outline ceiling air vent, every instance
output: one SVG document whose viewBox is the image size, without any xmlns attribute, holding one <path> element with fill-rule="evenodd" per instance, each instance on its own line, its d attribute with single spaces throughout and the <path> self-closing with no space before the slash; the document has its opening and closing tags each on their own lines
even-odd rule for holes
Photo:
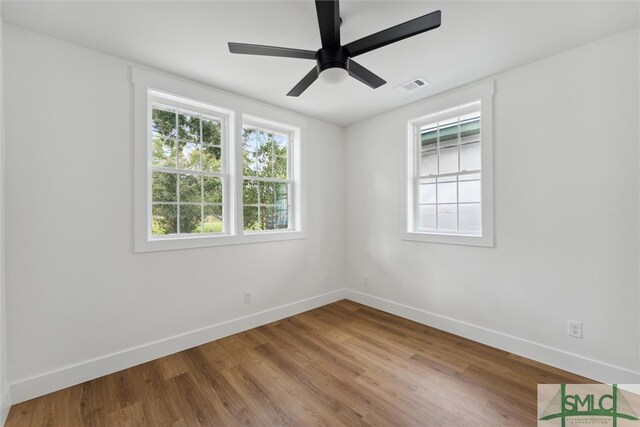
<svg viewBox="0 0 640 427">
<path fill-rule="evenodd" d="M 396 89 L 402 93 L 422 87 L 429 85 L 427 81 L 422 78 L 418 77 L 418 78 L 413 79 L 400 85 L 395 88 Z"/>
</svg>

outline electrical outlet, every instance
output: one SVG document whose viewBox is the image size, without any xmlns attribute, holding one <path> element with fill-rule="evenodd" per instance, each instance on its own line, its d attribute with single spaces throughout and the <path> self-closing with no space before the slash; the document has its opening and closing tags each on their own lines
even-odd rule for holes
<svg viewBox="0 0 640 427">
<path fill-rule="evenodd" d="M 583 336 L 582 326 L 582 322 L 569 320 L 568 323 L 568 335 L 572 337 L 578 338 L 582 338 Z"/>
<path fill-rule="evenodd" d="M 252 302 L 252 294 L 251 290 L 245 290 L 244 293 L 244 303 L 248 303 Z"/>
<path fill-rule="evenodd" d="M 366 276 L 365 274 L 363 277 L 363 285 L 365 285 L 365 286 L 369 285 L 368 278 L 367 274 Z"/>
</svg>

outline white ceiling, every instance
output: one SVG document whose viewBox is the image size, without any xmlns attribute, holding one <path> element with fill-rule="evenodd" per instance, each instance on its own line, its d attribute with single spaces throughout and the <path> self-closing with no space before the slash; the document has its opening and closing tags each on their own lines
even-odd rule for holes
<svg viewBox="0 0 640 427">
<path fill-rule="evenodd" d="M 434 10 L 442 9 L 442 26 L 437 29 L 360 56 L 357 61 L 389 82 L 375 91 L 352 79 L 334 86 L 317 80 L 299 99 L 284 96 L 314 65 L 315 61 L 238 55 L 228 53 L 227 42 L 231 41 L 318 50 L 320 44 L 314 1 L 226 1 L 189 2 L 185 1 L 161 2 L 88 1 L 80 2 L 3 2 L 2 12 L 4 21 L 171 73 L 341 125 L 347 125 L 423 98 L 639 25 L 639 1 L 621 2 L 558 2 L 412 1 L 341 1 L 342 42 L 346 43 Z M 419 76 L 425 78 L 432 85 L 402 94 L 393 87 Z"/>
</svg>

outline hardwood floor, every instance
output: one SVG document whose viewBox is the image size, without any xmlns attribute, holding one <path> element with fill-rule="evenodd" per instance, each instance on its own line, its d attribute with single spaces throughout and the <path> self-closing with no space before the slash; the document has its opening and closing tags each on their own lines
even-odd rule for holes
<svg viewBox="0 0 640 427">
<path fill-rule="evenodd" d="M 11 409 L 6 426 L 155 426 L 314 425 L 337 426 L 342 425 L 499 426 L 536 426 L 536 388 L 538 383 L 576 383 L 593 382 L 585 378 L 348 301 L 344 300 L 320 308 L 15 405 Z"/>
</svg>

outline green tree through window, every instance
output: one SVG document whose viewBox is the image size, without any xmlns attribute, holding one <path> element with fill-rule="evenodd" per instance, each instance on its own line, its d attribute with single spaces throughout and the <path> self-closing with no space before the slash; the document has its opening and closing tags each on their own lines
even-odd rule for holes
<svg viewBox="0 0 640 427">
<path fill-rule="evenodd" d="M 222 120 L 217 118 L 161 104 L 154 104 L 152 112 L 152 166 L 152 216 L 151 231 L 153 235 L 208 233 L 218 233 L 224 231 L 223 220 L 223 191 L 224 171 L 222 153 Z"/>
<path fill-rule="evenodd" d="M 244 230 L 249 231 L 289 229 L 289 211 L 290 207 L 289 196 L 291 189 L 291 184 L 288 167 L 291 135 L 250 126 L 244 126 L 242 135 L 243 141 L 243 224 Z"/>
</svg>

